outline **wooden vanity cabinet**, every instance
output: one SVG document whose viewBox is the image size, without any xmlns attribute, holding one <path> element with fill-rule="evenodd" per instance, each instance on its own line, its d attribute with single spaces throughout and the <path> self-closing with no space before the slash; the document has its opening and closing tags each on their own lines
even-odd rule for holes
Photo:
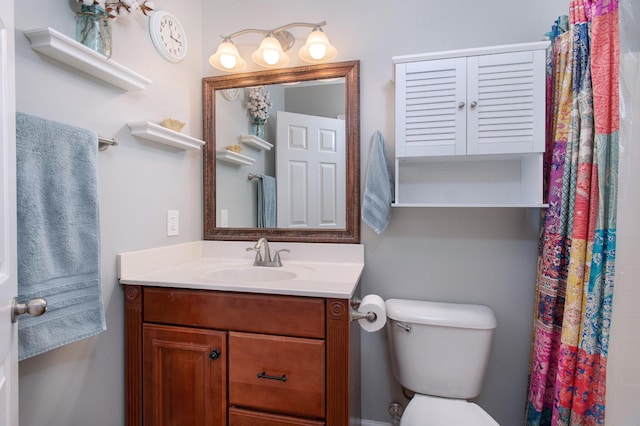
<svg viewBox="0 0 640 426">
<path fill-rule="evenodd" d="M 292 425 L 309 426 L 346 426 L 360 421 L 359 368 L 359 326 L 349 320 L 349 299 L 291 296 L 125 285 L 125 329 L 126 425 L 214 425 L 257 426 Z"/>
</svg>

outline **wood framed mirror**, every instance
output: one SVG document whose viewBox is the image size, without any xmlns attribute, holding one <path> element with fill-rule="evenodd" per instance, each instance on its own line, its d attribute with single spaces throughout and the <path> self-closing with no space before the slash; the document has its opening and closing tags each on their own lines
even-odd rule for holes
<svg viewBox="0 0 640 426">
<path fill-rule="evenodd" d="M 360 243 L 360 186 L 359 61 L 343 62 L 203 78 L 203 131 L 206 144 L 203 149 L 204 239 L 253 241 L 265 236 L 270 241 L 348 243 Z M 245 109 L 249 90 L 262 85 L 272 96 L 273 107 L 267 120 L 266 145 L 262 139 L 256 144 L 245 140 L 250 133 L 250 116 Z M 257 227 L 257 180 L 264 175 L 270 176 L 278 185 L 278 218 L 275 227 Z M 295 148 L 328 150 L 338 156 L 338 162 L 319 160 L 282 160 L 297 136 Z M 287 120 L 288 114 L 305 116 L 318 114 L 309 111 L 325 111 L 321 114 L 335 115 L 328 124 L 337 122 L 337 130 L 327 130 L 323 121 L 310 131 L 305 127 L 298 127 Z M 281 196 L 297 197 L 304 192 L 303 200 L 281 202 Z M 289 112 L 287 105 L 297 105 L 304 111 Z M 312 197 L 321 198 L 317 214 L 313 213 L 315 201 Z M 311 176 L 316 169 L 322 169 L 316 177 Z M 324 103 L 331 96 L 330 107 Z M 232 149 L 241 150 L 239 157 Z"/>
</svg>

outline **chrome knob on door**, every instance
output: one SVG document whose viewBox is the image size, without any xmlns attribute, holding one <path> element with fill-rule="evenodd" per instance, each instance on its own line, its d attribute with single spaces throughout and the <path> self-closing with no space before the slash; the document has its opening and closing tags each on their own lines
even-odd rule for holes
<svg viewBox="0 0 640 426">
<path fill-rule="evenodd" d="M 464 108 L 465 106 L 465 102 L 459 102 L 458 107 L 460 109 Z"/>
<path fill-rule="evenodd" d="M 27 303 L 18 303 L 17 298 L 14 297 L 12 301 L 11 315 L 11 319 L 12 323 L 16 322 L 18 316 L 26 313 L 32 316 L 39 316 L 45 313 L 47 308 L 47 303 L 46 299 L 42 298 L 37 298 L 29 300 Z"/>
<path fill-rule="evenodd" d="M 470 106 L 472 109 L 477 107 L 478 103 L 477 101 L 472 101 L 470 104 Z"/>
</svg>

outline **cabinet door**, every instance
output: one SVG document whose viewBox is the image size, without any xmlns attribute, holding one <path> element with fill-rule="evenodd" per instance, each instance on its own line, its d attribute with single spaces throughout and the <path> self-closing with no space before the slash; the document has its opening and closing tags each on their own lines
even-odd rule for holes
<svg viewBox="0 0 640 426">
<path fill-rule="evenodd" d="M 467 154 L 498 154 L 544 152 L 545 126 L 545 50 L 534 50 L 499 54 L 472 56 L 468 58 L 467 109 Z"/>
<path fill-rule="evenodd" d="M 143 406 L 144 426 L 175 425 L 226 425 L 226 333 L 222 332 L 179 327 L 144 324 L 143 329 Z"/>
<path fill-rule="evenodd" d="M 448 155 L 462 155 L 466 153 L 466 57 L 396 64 L 396 157 L 410 157 Z"/>
</svg>

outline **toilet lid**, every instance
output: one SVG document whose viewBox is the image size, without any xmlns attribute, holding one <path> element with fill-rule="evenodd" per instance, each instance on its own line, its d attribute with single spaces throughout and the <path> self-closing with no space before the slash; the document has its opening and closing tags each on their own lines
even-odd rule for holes
<svg viewBox="0 0 640 426">
<path fill-rule="evenodd" d="M 423 395 L 415 395 L 407 406 L 401 418 L 400 426 L 450 426 L 454 425 L 477 426 L 500 426 L 489 414 L 476 404 L 463 400 L 442 398 Z"/>
</svg>

